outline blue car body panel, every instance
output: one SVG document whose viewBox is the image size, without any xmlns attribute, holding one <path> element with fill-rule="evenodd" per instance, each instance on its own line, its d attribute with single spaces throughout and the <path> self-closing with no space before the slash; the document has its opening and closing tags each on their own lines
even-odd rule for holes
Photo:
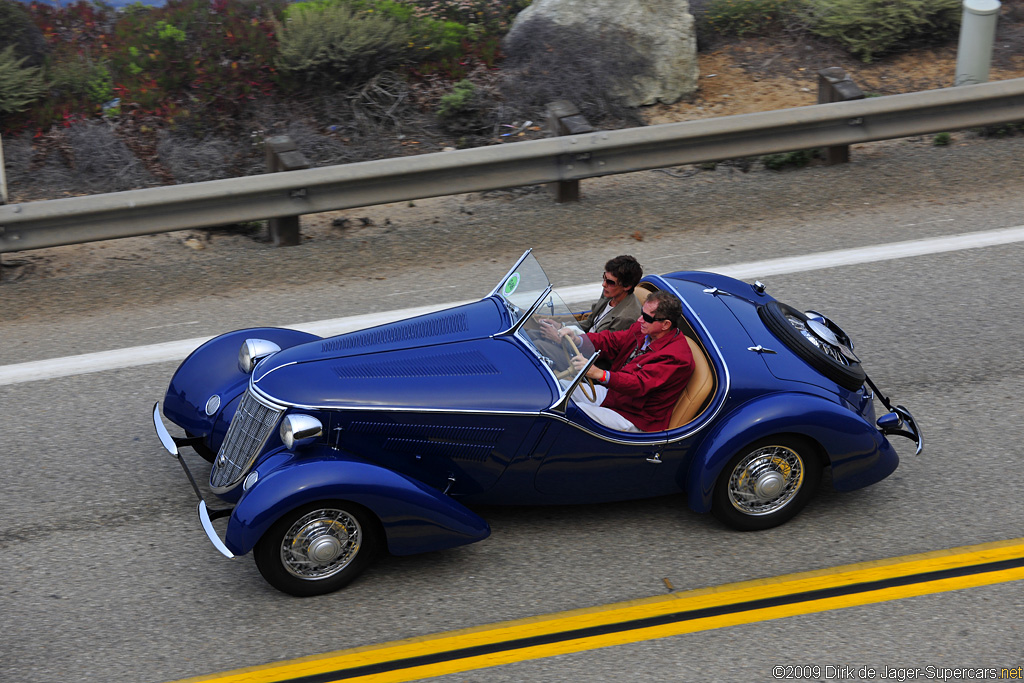
<svg viewBox="0 0 1024 683">
<path fill-rule="evenodd" d="M 702 347 L 715 378 L 714 389 L 696 418 L 672 431 L 637 434 L 618 433 L 592 421 L 570 401 L 563 400 L 564 387 L 522 334 L 513 334 L 519 310 L 504 294 L 514 295 L 518 280 L 478 302 L 326 339 L 294 330 L 256 328 L 229 333 L 205 343 L 185 360 L 172 379 L 162 407 L 167 418 L 217 452 L 245 394 L 271 412 L 275 424 L 293 412 L 315 417 L 323 427 L 313 444 L 285 449 L 276 428 L 266 436 L 250 467 L 256 481 L 243 487 L 240 479 L 216 494 L 232 505 L 225 543 L 234 554 L 246 554 L 281 515 L 315 500 L 345 500 L 365 507 L 380 521 L 392 554 L 412 554 L 477 541 L 489 535 L 487 523 L 465 505 L 591 503 L 685 493 L 693 511 L 709 511 L 715 484 L 729 460 L 745 446 L 770 435 L 796 435 L 815 443 L 838 491 L 853 490 L 882 480 L 897 468 L 899 457 L 876 425 L 871 391 L 845 389 L 811 366 L 768 329 L 757 311 L 774 300 L 760 288 L 714 273 L 683 271 L 643 281 L 680 296 L 688 334 Z M 259 362 L 250 376 L 237 367 L 238 347 L 248 338 L 269 340 L 282 349 Z M 216 394 L 221 402 L 211 416 L 206 413 L 207 400 Z"/>
<path fill-rule="evenodd" d="M 482 540 L 490 534 L 489 526 L 483 519 L 440 491 L 408 477 L 338 450 L 320 448 L 267 465 L 266 472 L 252 488 L 241 496 L 229 519 L 225 543 L 236 555 L 249 552 L 265 532 L 282 514 L 311 502 L 327 500 L 342 500 L 356 503 L 373 512 L 384 528 L 389 551 L 395 555 L 407 555 L 450 547 Z"/>
<path fill-rule="evenodd" d="M 215 438 L 211 445 L 213 450 L 217 449 L 233 413 L 226 415 L 222 414 L 229 403 L 243 393 L 251 377 L 239 369 L 237 361 L 240 347 L 245 340 L 251 338 L 265 339 L 286 348 L 318 339 L 315 335 L 286 328 L 250 328 L 224 334 L 206 342 L 193 351 L 181 364 L 172 378 L 164 398 L 163 410 L 166 417 L 192 435 L 210 437 L 218 423 L 223 424 L 219 438 Z M 205 407 L 209 398 L 216 394 L 222 398 L 218 412 L 211 416 L 206 414 Z"/>
</svg>

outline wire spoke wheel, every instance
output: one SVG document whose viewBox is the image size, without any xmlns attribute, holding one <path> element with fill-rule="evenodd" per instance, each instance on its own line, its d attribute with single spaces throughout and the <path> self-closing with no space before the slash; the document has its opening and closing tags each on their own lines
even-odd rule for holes
<svg viewBox="0 0 1024 683">
<path fill-rule="evenodd" d="M 741 460 L 733 470 L 730 476 L 728 488 L 729 499 L 733 506 L 745 514 L 756 515 L 770 514 L 787 505 L 796 495 L 803 481 L 804 475 L 803 463 L 799 455 L 791 449 L 779 446 L 771 446 L 756 450 Z"/>
<path fill-rule="evenodd" d="M 279 590 L 297 596 L 308 596 L 324 594 L 338 590 L 349 583 L 367 568 L 383 545 L 384 540 L 382 528 L 372 513 L 361 506 L 345 501 L 322 501 L 303 506 L 284 515 L 273 524 L 254 547 L 254 558 L 259 571 L 270 584 Z"/>
<path fill-rule="evenodd" d="M 280 550 L 282 564 L 289 573 L 299 578 L 316 580 L 329 577 L 341 571 L 353 560 L 360 550 L 363 533 L 358 521 L 344 510 L 332 509 L 314 510 L 295 522 L 285 534 Z"/>
<path fill-rule="evenodd" d="M 767 529 L 786 522 L 800 511 L 814 494 L 821 477 L 823 465 L 816 445 L 799 435 L 780 435 L 763 439 L 747 446 L 734 455 L 722 470 L 715 483 L 711 511 L 724 523 L 736 529 L 745 531 Z"/>
</svg>

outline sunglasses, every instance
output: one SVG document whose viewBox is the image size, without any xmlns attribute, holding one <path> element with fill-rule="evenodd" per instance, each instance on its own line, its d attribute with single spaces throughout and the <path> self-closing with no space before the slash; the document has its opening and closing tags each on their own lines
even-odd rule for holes
<svg viewBox="0 0 1024 683">
<path fill-rule="evenodd" d="M 642 319 L 649 324 L 653 323 L 657 321 L 665 321 L 669 318 L 657 318 L 646 313 L 642 311 L 641 314 Z"/>
<path fill-rule="evenodd" d="M 618 286 L 619 282 L 616 281 L 607 277 L 603 277 L 603 281 L 605 285 L 612 286 Z"/>
</svg>

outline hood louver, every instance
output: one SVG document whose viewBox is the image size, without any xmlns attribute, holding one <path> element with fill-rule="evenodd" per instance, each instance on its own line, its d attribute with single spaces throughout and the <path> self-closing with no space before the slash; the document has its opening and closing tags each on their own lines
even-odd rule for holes
<svg viewBox="0 0 1024 683">
<path fill-rule="evenodd" d="M 483 354 L 476 351 L 465 351 L 438 354 L 411 359 L 383 359 L 361 360 L 355 363 L 334 366 L 334 370 L 341 379 L 368 379 L 465 376 L 498 375 L 499 371 Z"/>
<path fill-rule="evenodd" d="M 326 354 L 361 348 L 400 344 L 407 342 L 461 334 L 470 330 L 466 313 L 456 313 L 451 315 L 399 324 L 388 325 L 383 327 L 348 334 L 323 342 L 322 351 Z"/>
</svg>

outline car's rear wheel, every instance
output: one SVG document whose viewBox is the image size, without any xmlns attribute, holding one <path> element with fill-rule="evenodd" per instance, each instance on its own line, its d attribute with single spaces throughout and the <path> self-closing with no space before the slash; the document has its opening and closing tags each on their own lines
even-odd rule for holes
<svg viewBox="0 0 1024 683">
<path fill-rule="evenodd" d="M 254 549 L 254 558 L 259 571 L 270 584 L 283 592 L 302 597 L 329 593 L 344 587 L 367 568 L 382 546 L 382 533 L 373 515 L 362 507 L 346 501 L 321 501 L 303 506 L 283 516 L 264 534 Z"/>
<path fill-rule="evenodd" d="M 729 526 L 744 531 L 767 529 L 786 522 L 799 512 L 813 496 L 821 479 L 822 465 L 816 448 L 807 440 L 792 436 L 778 436 L 760 440 L 742 449 L 731 458 L 716 482 L 713 497 L 712 510 L 716 517 Z"/>
</svg>

